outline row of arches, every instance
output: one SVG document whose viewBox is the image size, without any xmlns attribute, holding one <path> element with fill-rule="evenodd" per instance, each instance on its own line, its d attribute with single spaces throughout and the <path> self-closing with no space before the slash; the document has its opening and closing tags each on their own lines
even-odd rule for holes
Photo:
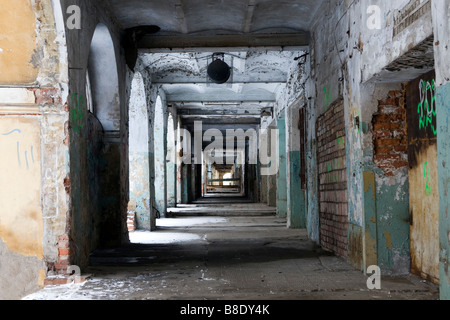
<svg viewBox="0 0 450 320">
<path fill-rule="evenodd" d="M 129 129 L 130 196 L 131 210 L 135 211 L 136 226 L 140 229 L 147 230 L 155 230 L 155 218 L 166 216 L 167 207 L 174 207 L 177 202 L 176 192 L 177 188 L 177 166 L 173 161 L 169 161 L 168 156 L 175 152 L 176 145 L 175 122 L 176 118 L 167 110 L 167 106 L 157 89 L 146 92 L 146 80 L 138 70 L 134 75 L 132 82 L 129 107 Z"/>
<path fill-rule="evenodd" d="M 167 165 L 165 155 L 168 148 L 174 149 L 175 145 L 173 128 L 175 118 L 167 113 L 163 94 L 150 84 L 148 75 L 138 71 L 132 72 L 125 64 L 122 49 L 118 44 L 118 38 L 105 23 L 99 23 L 93 31 L 88 54 L 74 53 L 69 58 L 69 65 L 78 60 L 85 61 L 86 68 L 69 68 L 70 146 L 70 190 L 71 212 L 66 222 L 71 246 L 71 263 L 83 267 L 89 265 L 89 255 L 96 249 L 121 245 L 129 241 L 126 219 L 127 207 L 131 201 L 135 203 L 137 225 L 142 229 L 153 230 L 156 224 L 156 217 L 165 214 L 168 197 L 175 204 L 175 187 L 176 167 Z M 170 194 L 167 185 L 172 186 Z M 171 133 L 167 143 L 167 133 Z"/>
</svg>

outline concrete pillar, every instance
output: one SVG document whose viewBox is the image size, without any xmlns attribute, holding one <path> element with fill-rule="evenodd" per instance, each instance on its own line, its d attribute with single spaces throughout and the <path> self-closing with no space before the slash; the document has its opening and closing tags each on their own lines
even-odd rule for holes
<svg viewBox="0 0 450 320">
<path fill-rule="evenodd" d="M 196 196 L 196 177 L 197 169 L 195 164 L 191 164 L 190 168 L 190 172 L 189 191 L 189 202 L 195 200 Z"/>
<path fill-rule="evenodd" d="M 151 86 L 151 82 L 149 81 L 148 76 L 143 78 L 146 84 L 147 100 L 148 126 L 148 137 L 149 135 L 148 143 L 149 161 L 148 165 L 149 169 L 149 189 L 150 199 L 149 203 L 150 217 L 150 230 L 152 231 L 156 230 L 156 221 L 155 200 L 155 144 L 154 133 L 155 115 L 154 100 L 156 100 L 156 95 L 155 88 Z"/>
<path fill-rule="evenodd" d="M 286 148 L 286 131 L 285 116 L 283 112 L 277 122 L 277 128 L 279 131 L 279 168 L 277 178 L 277 197 L 276 201 L 277 209 L 277 216 L 282 217 L 287 217 L 287 182 L 286 175 L 287 171 L 286 162 L 287 155 Z"/>
<path fill-rule="evenodd" d="M 163 218 L 166 214 L 166 203 L 167 199 L 166 188 L 166 142 L 167 144 L 166 135 L 166 122 L 164 101 L 158 96 L 155 107 L 154 141 L 155 171 L 155 207 Z"/>
<path fill-rule="evenodd" d="M 150 176 L 149 153 L 149 128 L 146 96 L 144 84 L 141 74 L 137 73 L 132 84 L 132 91 L 130 100 L 129 123 L 129 154 L 130 172 L 129 176 L 130 190 L 130 201 L 136 204 L 136 228 L 150 231 Z"/>
<path fill-rule="evenodd" d="M 289 228 L 306 228 L 306 215 L 305 192 L 302 188 L 300 175 L 301 165 L 300 137 L 299 122 L 299 105 L 295 104 L 288 108 L 285 111 L 286 129 L 286 142 L 287 162 L 286 166 L 287 194 L 287 223 Z"/>
<path fill-rule="evenodd" d="M 176 158 L 173 154 L 176 152 L 175 145 L 175 133 L 174 129 L 175 127 L 174 117 L 170 114 L 167 121 L 167 154 L 171 160 L 167 162 L 166 166 L 167 174 L 167 207 L 176 207 L 176 195 L 177 189 L 176 191 L 177 182 L 176 184 L 177 174 Z"/>
<path fill-rule="evenodd" d="M 260 198 L 262 203 L 269 204 L 268 197 L 268 176 L 262 175 L 261 178 Z"/>
<path fill-rule="evenodd" d="M 439 183 L 439 209 L 440 215 L 439 219 L 440 267 L 440 291 L 441 299 L 450 300 L 450 274 L 449 265 L 450 243 L 450 217 L 448 213 L 450 208 L 450 199 L 448 193 L 450 182 L 450 142 L 448 138 L 450 135 L 450 70 L 450 7 L 446 1 L 432 1 L 432 14 L 433 18 L 435 43 L 434 49 L 435 55 L 436 81 L 437 136 L 438 159 L 437 159 Z"/>
<path fill-rule="evenodd" d="M 267 175 L 267 188 L 265 191 L 267 194 L 267 202 L 269 206 L 276 207 L 277 203 L 277 174 Z M 269 128 L 268 141 L 268 143 L 270 146 L 275 138 L 272 134 L 271 128 L 272 129 L 276 129 L 276 121 L 274 121 L 274 122 Z"/>
<path fill-rule="evenodd" d="M 190 183 L 191 169 L 191 165 L 187 164 L 183 164 L 182 167 L 182 178 L 181 176 L 182 185 L 181 204 L 185 204 L 189 203 L 189 189 Z"/>
<path fill-rule="evenodd" d="M 182 158 L 180 152 L 182 148 L 181 135 L 181 121 L 180 117 L 177 117 L 176 126 L 176 137 L 175 135 L 176 142 L 176 204 L 180 204 L 183 203 L 182 200 L 182 192 L 183 188 L 182 181 L 182 175 L 183 165 L 181 160 Z"/>
</svg>

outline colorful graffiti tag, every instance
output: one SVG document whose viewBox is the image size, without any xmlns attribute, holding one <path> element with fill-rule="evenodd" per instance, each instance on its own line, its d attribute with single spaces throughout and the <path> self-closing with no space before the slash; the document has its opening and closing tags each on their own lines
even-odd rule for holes
<svg viewBox="0 0 450 320">
<path fill-rule="evenodd" d="M 428 162 L 425 162 L 424 167 L 424 178 L 428 179 L 426 181 L 425 192 L 425 196 L 427 196 L 431 195 L 431 190 L 429 184 L 429 179 L 430 179 L 429 175 L 430 171 L 428 166 Z"/>
<path fill-rule="evenodd" d="M 437 135 L 437 130 L 433 123 L 433 119 L 436 118 L 437 111 L 436 108 L 436 100 L 435 79 L 430 82 L 421 80 L 419 85 L 420 101 L 417 111 L 419 115 L 419 130 L 426 130 L 430 127 L 432 131 L 435 136 Z"/>
</svg>

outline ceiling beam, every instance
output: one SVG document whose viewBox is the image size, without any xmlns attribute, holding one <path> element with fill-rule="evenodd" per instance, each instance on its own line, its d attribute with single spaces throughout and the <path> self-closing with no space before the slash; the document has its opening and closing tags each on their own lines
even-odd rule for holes
<svg viewBox="0 0 450 320">
<path fill-rule="evenodd" d="M 244 116 L 261 116 L 261 109 L 246 110 L 244 109 L 231 109 L 225 110 L 227 109 L 217 110 L 210 110 L 206 108 L 200 109 L 177 109 L 177 114 L 181 116 L 233 116 L 237 117 Z"/>
<path fill-rule="evenodd" d="M 245 131 L 252 129 L 257 130 L 258 132 L 260 123 L 256 124 L 231 124 L 229 123 L 225 124 L 221 124 L 218 128 L 218 124 L 212 123 L 202 123 L 202 131 L 204 132 L 210 129 L 216 129 L 220 130 L 224 133 L 228 130 L 237 130 L 241 129 Z M 191 123 L 182 123 L 181 127 L 186 129 L 192 132 L 194 132 L 194 124 L 193 122 Z"/>
<path fill-rule="evenodd" d="M 220 115 L 208 114 L 197 114 L 195 115 L 179 115 L 184 119 L 203 119 L 214 120 L 218 120 L 231 119 L 238 119 L 243 120 L 243 119 L 252 121 L 255 119 L 259 119 L 260 121 L 261 115 L 259 114 L 249 114 L 245 115 L 227 114 Z"/>
<path fill-rule="evenodd" d="M 206 125 L 213 125 L 217 126 L 228 125 L 259 125 L 261 122 L 261 118 L 256 117 L 252 118 L 238 118 L 234 117 L 234 118 L 230 117 L 222 118 L 211 118 L 201 117 L 191 118 L 187 118 L 183 115 L 182 120 L 183 124 L 193 123 L 197 121 L 201 122 Z"/>
<path fill-rule="evenodd" d="M 181 31 L 183 34 L 187 34 L 188 32 L 188 30 L 184 12 L 182 0 L 176 0 L 175 6 L 177 15 L 177 19 L 180 25 Z"/>
<path fill-rule="evenodd" d="M 253 21 L 254 12 L 256 4 L 256 0 L 248 0 L 248 6 L 245 19 L 244 22 L 244 29 L 243 27 L 244 33 L 249 33 L 251 30 L 252 21 Z"/>
<path fill-rule="evenodd" d="M 286 73 L 278 72 L 280 73 L 260 73 L 252 75 L 235 74 L 231 80 L 230 78 L 230 82 L 234 84 L 257 84 L 264 83 L 271 84 L 286 83 L 288 77 Z M 154 74 L 152 77 L 152 83 L 155 84 L 169 85 L 172 84 L 206 84 L 211 82 L 207 80 L 207 76 L 191 76 L 179 74 L 175 74 L 170 74 L 165 75 L 159 74 Z"/>
<path fill-rule="evenodd" d="M 138 44 L 139 51 L 142 53 L 171 52 L 191 52 L 214 51 L 247 51 L 251 48 L 259 48 L 267 50 L 304 50 L 309 44 L 309 33 L 305 32 L 298 33 L 272 34 L 257 33 L 237 34 L 192 35 L 151 35 L 143 37 Z"/>
<path fill-rule="evenodd" d="M 222 93 L 191 93 L 169 94 L 166 97 L 168 103 L 192 103 L 196 102 L 209 103 L 237 103 L 235 104 L 244 103 L 261 103 L 265 102 L 276 103 L 276 94 L 269 92 L 245 93 L 225 92 Z"/>
</svg>

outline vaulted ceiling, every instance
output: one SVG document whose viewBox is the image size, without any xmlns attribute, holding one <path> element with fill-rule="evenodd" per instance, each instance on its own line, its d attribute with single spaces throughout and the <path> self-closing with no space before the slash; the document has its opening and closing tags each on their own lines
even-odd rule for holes
<svg viewBox="0 0 450 320">
<path fill-rule="evenodd" d="M 278 33 L 289 32 L 289 33 L 309 30 L 313 18 L 322 1 L 316 0 L 204 0 L 107 0 L 116 16 L 124 29 L 145 25 L 158 25 L 163 33 L 170 34 L 191 34 L 221 30 L 227 33 L 242 33 L 267 32 L 267 30 L 278 30 Z"/>
<path fill-rule="evenodd" d="M 167 95 L 168 103 L 177 108 L 185 124 L 191 124 L 198 119 L 204 122 L 206 130 L 209 126 L 218 126 L 237 125 L 241 127 L 258 125 L 261 121 L 261 114 L 269 115 L 272 111 L 278 90 L 288 81 L 289 71 L 294 62 L 303 52 L 308 44 L 311 25 L 316 12 L 323 1 L 296 0 L 105 0 L 108 4 L 124 29 L 146 26 L 158 26 L 160 31 L 143 35 L 137 41 L 140 59 L 150 72 L 153 84 L 162 86 Z M 215 52 L 224 52 L 223 60 L 230 66 L 232 73 L 230 80 L 223 84 L 213 84 L 207 76 L 207 68 Z"/>
<path fill-rule="evenodd" d="M 271 115 L 276 99 L 276 94 L 285 84 L 288 80 L 289 72 L 296 59 L 302 53 L 295 51 L 272 51 L 268 52 L 255 50 L 257 51 L 233 52 L 224 53 L 224 61 L 231 67 L 232 71 L 230 80 L 223 84 L 215 84 L 207 77 L 207 68 L 212 59 L 212 52 L 187 53 L 146 53 L 141 56 L 144 65 L 148 66 L 154 84 L 161 85 L 166 93 L 168 103 L 176 107 L 185 124 L 202 121 L 205 126 L 211 125 L 233 123 L 243 125 L 260 125 L 261 114 L 265 113 Z"/>
</svg>

